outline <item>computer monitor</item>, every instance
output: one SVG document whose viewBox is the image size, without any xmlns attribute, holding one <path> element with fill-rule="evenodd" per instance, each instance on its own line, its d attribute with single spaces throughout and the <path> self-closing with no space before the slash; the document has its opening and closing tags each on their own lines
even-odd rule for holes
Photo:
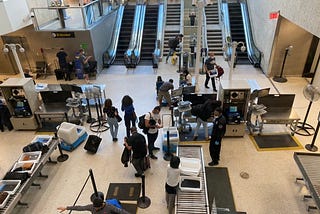
<svg viewBox="0 0 320 214">
<path fill-rule="evenodd" d="M 171 91 L 171 97 L 178 97 L 182 96 L 183 92 L 183 88 L 181 87 L 177 89 Z"/>
<path fill-rule="evenodd" d="M 237 106 L 230 106 L 229 109 L 229 113 L 234 113 L 238 112 L 238 110 Z"/>
<path fill-rule="evenodd" d="M 188 94 L 195 93 L 195 86 L 187 86 L 183 87 L 183 94 Z"/>
<path fill-rule="evenodd" d="M 44 104 L 55 103 L 66 103 L 66 101 L 67 99 L 72 97 L 72 95 L 71 91 L 44 91 L 40 92 L 42 99 L 42 100 Z"/>
</svg>

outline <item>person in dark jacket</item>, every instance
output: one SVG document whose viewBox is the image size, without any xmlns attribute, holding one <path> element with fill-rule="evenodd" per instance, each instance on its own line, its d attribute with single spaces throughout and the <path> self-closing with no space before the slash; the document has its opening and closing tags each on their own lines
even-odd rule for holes
<svg viewBox="0 0 320 214">
<path fill-rule="evenodd" d="M 210 79 L 211 79 L 213 90 L 214 91 L 216 92 L 217 90 L 215 84 L 215 77 L 213 76 L 211 76 L 211 72 L 215 69 L 216 64 L 216 60 L 214 55 L 214 51 L 213 53 L 212 51 L 208 53 L 209 57 L 206 60 L 204 66 L 206 74 L 205 84 L 205 88 L 209 88 L 208 84 Z"/>
<path fill-rule="evenodd" d="M 222 109 L 223 108 L 219 107 L 215 109 L 214 114 L 214 118 L 212 131 L 209 149 L 210 151 L 210 155 L 212 159 L 213 160 L 209 163 L 207 164 L 210 166 L 218 165 L 219 163 L 220 158 L 221 142 L 223 137 L 224 137 L 226 130 L 226 119 L 222 114 Z"/>
<path fill-rule="evenodd" d="M 197 125 L 194 132 L 193 140 L 196 141 L 198 137 L 198 132 L 201 125 L 202 124 L 205 131 L 205 140 L 207 141 L 209 140 L 208 133 L 207 121 L 212 115 L 214 111 L 217 107 L 221 106 L 221 101 L 214 100 L 210 99 L 208 99 L 202 104 L 198 104 L 200 105 L 199 109 L 200 108 L 196 116 L 197 118 Z"/>
<path fill-rule="evenodd" d="M 142 168 L 142 167 L 144 163 L 144 158 L 146 157 L 147 153 L 147 146 L 145 138 L 143 135 L 137 132 L 137 128 L 136 127 L 132 127 L 131 129 L 131 133 L 132 135 L 127 139 L 128 138 L 124 138 L 124 143 L 125 147 L 129 150 L 132 150 L 132 163 L 137 172 L 135 175 L 137 177 L 141 177 L 144 171 Z"/>
<path fill-rule="evenodd" d="M 94 199 L 92 204 L 90 204 L 82 206 L 74 206 L 60 207 L 56 208 L 61 212 L 65 211 L 66 210 L 85 211 L 89 211 L 93 214 L 130 214 L 130 213 L 126 211 L 111 204 L 104 202 L 103 199 L 99 198 L 95 198 L 97 199 Z"/>
<path fill-rule="evenodd" d="M 133 105 L 133 100 L 129 95 L 125 95 L 122 100 L 121 110 L 125 112 L 124 117 L 125 124 L 126 128 L 126 133 L 128 138 L 130 135 L 130 131 L 131 123 L 134 128 L 137 117 L 136 119 L 135 109 Z"/>
<path fill-rule="evenodd" d="M 169 39 L 168 44 L 169 48 L 169 52 L 166 58 L 166 63 L 168 63 L 168 60 L 170 56 L 172 56 L 179 44 L 182 40 L 183 36 L 183 34 L 178 34 L 180 35 L 176 35 L 175 38 L 173 38 Z"/>
</svg>

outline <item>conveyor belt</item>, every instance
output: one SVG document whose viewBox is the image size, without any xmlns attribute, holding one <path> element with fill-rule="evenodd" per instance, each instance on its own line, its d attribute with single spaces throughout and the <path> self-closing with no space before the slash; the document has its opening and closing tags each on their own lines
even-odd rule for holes
<svg viewBox="0 0 320 214">
<path fill-rule="evenodd" d="M 193 158 L 197 158 L 201 160 L 201 169 L 199 175 L 200 178 L 201 176 L 202 188 L 200 192 L 184 192 L 179 190 L 177 194 L 176 207 L 176 214 L 191 214 L 189 213 L 196 214 L 209 214 L 209 208 L 206 183 L 205 169 L 204 167 L 202 146 L 198 146 L 194 145 L 190 146 L 186 145 L 179 145 L 177 153 L 179 157 Z"/>
<path fill-rule="evenodd" d="M 320 168 L 319 170 L 320 162 L 320 154 L 307 153 L 303 153 L 295 152 L 294 154 L 294 158 L 303 176 L 311 195 L 315 202 L 319 210 L 320 207 Z"/>
<path fill-rule="evenodd" d="M 4 208 L 0 208 L 0 214 L 7 214 L 11 213 L 17 204 L 27 205 L 26 203 L 22 203 L 20 200 L 25 193 L 26 193 L 30 186 L 34 185 L 39 186 L 39 184 L 35 184 L 34 181 L 38 176 L 42 176 L 47 177 L 46 175 L 41 175 L 41 170 L 48 160 L 52 162 L 54 162 L 49 159 L 52 152 L 57 148 L 58 144 L 58 140 L 53 140 L 49 147 L 49 149 L 47 153 L 43 154 L 42 155 L 33 172 L 27 180 L 20 185 L 15 194 L 11 195 Z"/>
</svg>

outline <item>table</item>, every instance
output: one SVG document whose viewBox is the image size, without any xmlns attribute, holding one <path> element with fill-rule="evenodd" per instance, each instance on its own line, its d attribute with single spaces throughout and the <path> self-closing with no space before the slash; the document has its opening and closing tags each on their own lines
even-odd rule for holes
<svg viewBox="0 0 320 214">
<path fill-rule="evenodd" d="M 297 127 L 300 118 L 295 111 L 291 108 L 280 108 L 282 107 L 276 108 L 267 108 L 267 113 L 261 115 L 261 119 L 262 121 L 260 131 L 262 131 L 264 123 L 265 124 L 290 124 L 290 127 L 292 127 L 291 131 L 292 129 L 291 135 L 293 136 Z"/>
<path fill-rule="evenodd" d="M 43 154 L 42 155 L 33 172 L 27 180 L 23 183 L 21 185 L 15 194 L 11 195 L 5 207 L 0 209 L 0 214 L 9 214 L 12 212 L 16 205 L 23 205 L 27 206 L 28 204 L 27 203 L 23 203 L 20 201 L 23 195 L 26 193 L 30 186 L 39 186 L 40 188 L 40 184 L 38 184 L 34 183 L 34 180 L 38 177 L 48 177 L 48 175 L 43 175 L 41 172 L 42 169 L 47 162 L 56 163 L 56 162 L 51 160 L 50 156 L 52 153 L 57 147 L 59 143 L 59 140 L 55 139 L 54 139 L 49 146 L 49 149 L 47 153 Z"/>
<path fill-rule="evenodd" d="M 63 118 L 61 119 L 66 118 L 66 121 L 69 122 L 68 113 L 70 108 L 66 107 L 66 103 L 53 103 L 51 104 L 43 104 L 38 108 L 40 109 L 34 112 L 34 113 L 37 119 L 40 128 L 43 126 L 42 121 L 42 119 L 49 118 Z"/>
</svg>

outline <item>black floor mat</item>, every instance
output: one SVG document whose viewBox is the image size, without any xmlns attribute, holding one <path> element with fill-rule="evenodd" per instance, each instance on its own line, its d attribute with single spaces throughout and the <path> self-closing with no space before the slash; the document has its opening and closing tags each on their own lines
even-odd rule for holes
<svg viewBox="0 0 320 214">
<path fill-rule="evenodd" d="M 205 170 L 206 174 L 207 188 L 210 211 L 212 210 L 212 204 L 214 199 L 217 209 L 217 213 L 219 214 L 236 213 L 236 211 L 233 197 L 232 190 L 228 173 L 228 169 L 224 167 L 206 167 Z"/>
<path fill-rule="evenodd" d="M 268 150 L 269 149 L 301 149 L 302 147 L 298 140 L 293 136 L 292 136 L 289 134 L 277 134 L 275 135 L 261 135 L 251 136 L 251 139 L 255 144 L 258 150 L 259 149 L 264 150 L 264 149 Z"/>
<path fill-rule="evenodd" d="M 115 198 L 119 200 L 136 201 L 140 197 L 141 187 L 141 183 L 110 183 L 106 197 L 106 199 L 110 199 Z"/>
</svg>

